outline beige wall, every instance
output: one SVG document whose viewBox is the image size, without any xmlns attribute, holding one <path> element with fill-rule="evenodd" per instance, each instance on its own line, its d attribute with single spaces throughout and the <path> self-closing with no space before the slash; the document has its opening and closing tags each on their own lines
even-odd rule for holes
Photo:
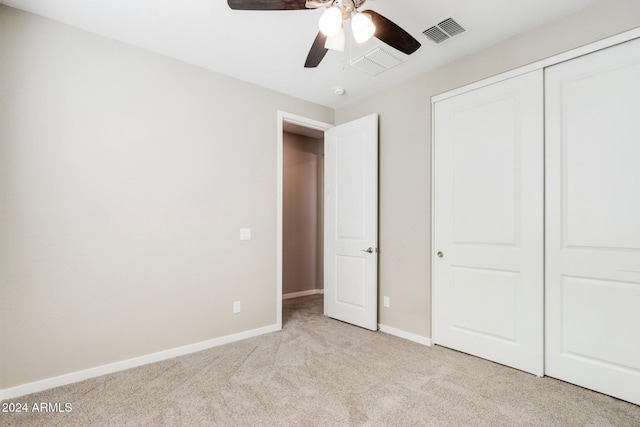
<svg viewBox="0 0 640 427">
<path fill-rule="evenodd" d="M 5 388 L 274 324 L 276 320 L 276 221 L 277 109 L 326 122 L 333 123 L 334 111 L 0 5 L 0 388 Z M 252 228 L 252 241 L 239 241 L 239 228 Z M 232 301 L 242 300 L 242 313 L 232 314 Z"/>
<path fill-rule="evenodd" d="M 336 111 L 336 123 L 339 124 L 375 112 L 380 113 L 380 182 L 379 285 L 380 299 L 386 295 L 390 297 L 390 308 L 380 306 L 379 323 L 426 337 L 431 337 L 431 310 L 430 259 L 431 255 L 430 166 L 431 158 L 430 97 L 455 88 L 589 43 L 640 26 L 640 2 L 636 0 L 612 0 L 597 4 L 574 15 L 512 38 L 504 42 Z M 424 49 L 433 49 L 425 43 Z"/>
<path fill-rule="evenodd" d="M 283 136 L 283 294 L 322 289 L 321 272 L 321 224 L 322 220 L 321 199 L 322 195 L 320 175 L 322 168 L 322 140 L 286 132 Z"/>
</svg>

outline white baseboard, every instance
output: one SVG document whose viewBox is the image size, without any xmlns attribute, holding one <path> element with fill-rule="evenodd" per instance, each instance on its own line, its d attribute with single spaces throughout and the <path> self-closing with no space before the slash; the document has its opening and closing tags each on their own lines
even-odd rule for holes
<svg viewBox="0 0 640 427">
<path fill-rule="evenodd" d="M 424 345 L 429 346 L 433 345 L 433 338 L 428 338 L 415 334 L 401 330 L 388 326 L 382 324 L 378 324 L 379 330 L 382 332 L 392 335 L 415 342 Z"/>
<path fill-rule="evenodd" d="M 246 339 L 280 330 L 276 324 L 200 342 L 129 359 L 80 371 L 0 390 L 0 400 L 10 399 L 45 390 L 124 370 L 181 356 L 219 346 L 225 344 Z"/>
<path fill-rule="evenodd" d="M 283 300 L 295 298 L 312 295 L 318 294 L 322 294 L 324 293 L 324 289 L 311 289 L 313 290 L 308 290 L 297 292 L 290 293 L 281 295 Z"/>
</svg>

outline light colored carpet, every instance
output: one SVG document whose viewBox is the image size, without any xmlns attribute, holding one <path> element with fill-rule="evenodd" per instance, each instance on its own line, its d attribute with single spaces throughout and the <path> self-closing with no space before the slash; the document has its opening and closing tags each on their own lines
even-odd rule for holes
<svg viewBox="0 0 640 427">
<path fill-rule="evenodd" d="M 12 400 L 16 402 L 57 402 L 73 404 L 71 413 L 53 413 L 1 414 L 2 426 L 185 426 L 208 425 L 239 426 L 539 426 L 640 426 L 640 407 L 550 378 L 540 378 L 484 360 L 437 346 L 430 348 L 379 332 L 370 332 L 322 316 L 322 295 L 284 301 L 282 331 L 230 344 L 193 354 L 85 381 Z"/>
</svg>

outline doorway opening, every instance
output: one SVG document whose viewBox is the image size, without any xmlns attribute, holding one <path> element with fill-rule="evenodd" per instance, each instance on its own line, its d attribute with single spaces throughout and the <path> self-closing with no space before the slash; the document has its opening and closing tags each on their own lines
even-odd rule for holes
<svg viewBox="0 0 640 427">
<path fill-rule="evenodd" d="M 283 294 L 284 300 L 319 294 L 323 294 L 323 179 L 324 133 L 314 129 L 305 128 L 285 122 L 283 137 Z M 286 324 L 287 316 L 282 320 Z"/>
<path fill-rule="evenodd" d="M 278 211 L 277 322 L 280 329 L 283 325 L 283 314 L 282 300 L 313 295 L 317 295 L 319 299 L 323 293 L 323 266 L 324 180 L 324 132 L 334 126 L 329 124 L 278 111 Z"/>
</svg>

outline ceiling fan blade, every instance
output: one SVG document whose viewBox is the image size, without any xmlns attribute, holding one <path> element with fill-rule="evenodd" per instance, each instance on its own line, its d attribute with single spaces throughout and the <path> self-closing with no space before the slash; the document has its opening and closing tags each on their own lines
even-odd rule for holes
<svg viewBox="0 0 640 427">
<path fill-rule="evenodd" d="M 325 48 L 326 37 L 320 30 L 312 45 L 307 57 L 304 67 L 307 68 L 313 68 L 317 67 L 327 53 L 328 49 Z"/>
<path fill-rule="evenodd" d="M 305 0 L 227 0 L 229 7 L 234 10 L 306 10 Z"/>
<path fill-rule="evenodd" d="M 385 43 L 406 54 L 409 55 L 416 51 L 421 45 L 416 39 L 396 24 L 385 17 L 372 10 L 367 10 L 362 12 L 369 14 L 376 28 L 374 36 Z"/>
</svg>

